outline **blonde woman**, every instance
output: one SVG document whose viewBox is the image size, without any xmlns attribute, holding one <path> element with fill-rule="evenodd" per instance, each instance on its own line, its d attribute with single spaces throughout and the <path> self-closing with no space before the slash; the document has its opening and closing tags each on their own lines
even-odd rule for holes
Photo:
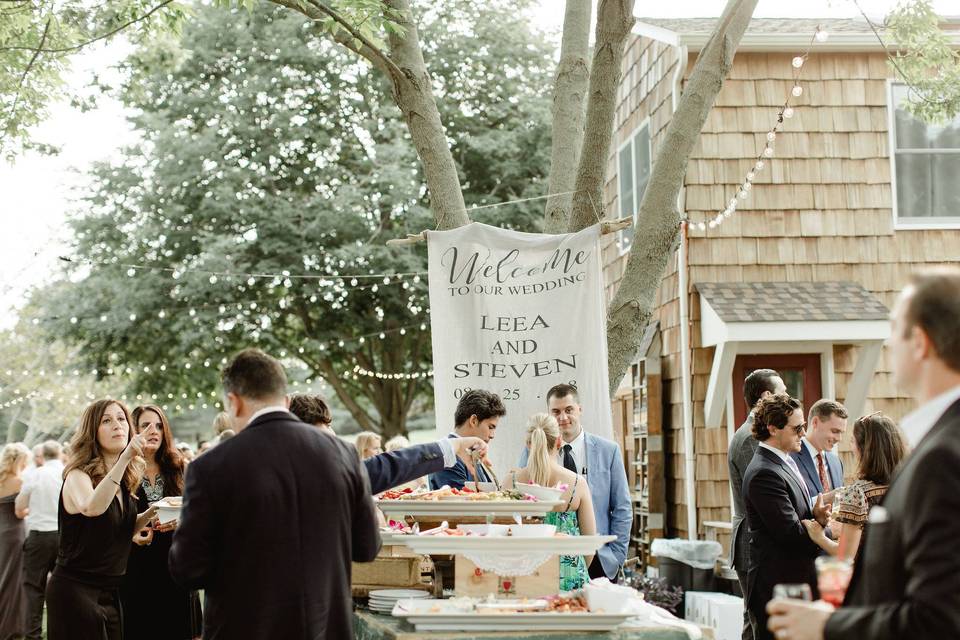
<svg viewBox="0 0 960 640">
<path fill-rule="evenodd" d="M 26 446 L 20 443 L 12 443 L 4 446 L 0 455 L 0 638 L 13 638 L 21 636 L 26 630 L 26 603 L 22 572 L 22 549 L 26 536 L 26 529 L 22 519 L 27 513 L 17 513 L 15 507 L 15 499 L 22 486 L 21 475 L 27 467 L 32 454 Z"/>
<path fill-rule="evenodd" d="M 544 517 L 544 523 L 555 525 L 558 532 L 570 535 L 596 535 L 596 523 L 589 486 L 585 478 L 565 468 L 557 462 L 559 448 L 563 442 L 557 420 L 544 412 L 530 417 L 526 437 L 526 443 L 529 453 L 527 467 L 509 472 L 507 485 L 514 488 L 517 483 L 537 484 L 546 488 L 566 485 L 561 504 Z M 586 558 L 582 556 L 560 556 L 560 591 L 569 591 L 581 588 L 588 580 L 587 568 L 593 559 L 593 555 Z"/>
<path fill-rule="evenodd" d="M 103 399 L 94 402 L 86 408 L 71 443 L 71 457 L 64 471 L 64 483 L 59 502 L 60 539 L 57 563 L 47 584 L 48 640 L 96 638 L 100 640 L 120 640 L 123 636 L 119 585 L 125 573 L 133 535 L 153 519 L 157 508 L 151 506 L 141 514 L 137 513 L 136 495 L 145 466 L 143 455 L 146 437 L 133 434 L 129 410 L 119 400 Z"/>
<path fill-rule="evenodd" d="M 382 453 L 381 440 L 381 436 L 373 432 L 365 431 L 358 434 L 355 443 L 356 448 L 361 461 Z"/>
</svg>

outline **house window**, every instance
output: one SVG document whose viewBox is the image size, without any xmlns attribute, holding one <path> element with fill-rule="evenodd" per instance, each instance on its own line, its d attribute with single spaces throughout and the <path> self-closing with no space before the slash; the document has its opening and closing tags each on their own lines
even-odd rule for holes
<svg viewBox="0 0 960 640">
<path fill-rule="evenodd" d="M 646 186 L 649 179 L 651 167 L 651 149 L 649 127 L 649 120 L 636 130 L 628 142 L 621 147 L 618 156 L 619 201 L 619 217 L 633 217 L 635 227 L 637 221 L 636 215 Z M 634 234 L 634 226 L 619 232 L 618 243 L 622 252 L 628 251 L 631 247 Z"/>
<path fill-rule="evenodd" d="M 956 180 L 960 172 L 960 116 L 941 124 L 927 124 L 908 113 L 904 107 L 910 90 L 905 84 L 890 83 L 889 102 L 891 114 L 891 164 L 893 180 L 895 227 L 900 228 L 929 228 L 960 227 L 960 181 Z"/>
</svg>

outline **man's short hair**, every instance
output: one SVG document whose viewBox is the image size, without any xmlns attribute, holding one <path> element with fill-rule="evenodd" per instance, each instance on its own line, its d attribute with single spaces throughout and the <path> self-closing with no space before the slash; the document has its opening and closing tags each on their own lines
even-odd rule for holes
<svg viewBox="0 0 960 640">
<path fill-rule="evenodd" d="M 465 424 L 473 414 L 481 421 L 494 417 L 506 415 L 506 410 L 501 399 L 497 394 L 481 389 L 475 389 L 467 392 L 460 398 L 455 411 L 455 425 L 458 427 Z"/>
<path fill-rule="evenodd" d="M 47 440 L 40 445 L 43 458 L 47 460 L 51 460 L 59 458 L 62 452 L 62 447 L 57 441 L 51 440 Z"/>
<path fill-rule="evenodd" d="M 550 388 L 547 393 L 546 400 L 548 404 L 552 397 L 563 398 L 572 395 L 574 402 L 580 403 L 577 389 L 574 385 L 561 383 Z"/>
<path fill-rule="evenodd" d="M 286 395 L 286 375 L 279 362 L 259 349 L 249 348 L 240 352 L 227 364 L 222 373 L 222 384 L 226 393 L 232 393 L 238 396 L 255 400 L 263 400 Z"/>
<path fill-rule="evenodd" d="M 744 397 L 747 407 L 748 412 L 752 410 L 765 392 L 775 392 L 775 386 L 772 379 L 776 377 L 781 377 L 779 373 L 772 369 L 756 369 L 746 376 L 744 383 Z"/>
<path fill-rule="evenodd" d="M 960 372 L 960 269 L 953 267 L 941 267 L 916 272 L 909 280 L 914 290 L 906 302 L 903 330 L 906 337 L 914 326 L 919 326 L 928 336 L 938 357 L 953 371 Z"/>
<path fill-rule="evenodd" d="M 788 424 L 791 415 L 798 409 L 802 409 L 801 403 L 797 400 L 784 393 L 768 396 L 759 400 L 756 406 L 752 431 L 755 438 L 760 441 L 766 441 L 771 435 L 769 430 L 770 426 L 782 429 Z"/>
<path fill-rule="evenodd" d="M 329 425 L 332 421 L 332 416 L 330 408 L 320 395 L 304 394 L 295 394 L 290 396 L 289 411 L 299 418 L 304 423 L 312 425 Z"/>
<path fill-rule="evenodd" d="M 828 420 L 834 415 L 843 419 L 848 419 L 848 412 L 842 404 L 833 400 L 825 399 L 821 399 L 816 402 L 810 407 L 807 419 L 810 423 L 815 416 L 822 421 Z"/>
</svg>

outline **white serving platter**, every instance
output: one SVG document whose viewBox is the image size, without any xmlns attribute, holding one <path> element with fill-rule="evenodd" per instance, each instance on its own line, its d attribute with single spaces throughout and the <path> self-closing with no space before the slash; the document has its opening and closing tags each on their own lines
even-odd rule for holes
<svg viewBox="0 0 960 640">
<path fill-rule="evenodd" d="M 524 516 L 543 516 L 562 502 L 560 501 L 492 500 L 456 500 L 376 500 L 377 507 L 386 515 L 413 516 L 510 516 L 515 513 Z"/>
<path fill-rule="evenodd" d="M 611 631 L 629 618 L 632 614 L 617 614 L 582 612 L 572 613 L 551 612 L 497 613 L 465 612 L 441 601 L 400 600 L 392 611 L 392 616 L 403 618 L 415 626 L 417 631 L 554 631 Z"/>
<path fill-rule="evenodd" d="M 558 555 L 587 555 L 593 553 L 607 543 L 617 538 L 610 535 L 602 536 L 515 537 L 455 536 L 438 535 L 432 536 L 411 536 L 396 539 L 416 553 L 427 555 L 436 554 L 460 554 L 469 552 L 492 553 L 542 553 Z"/>
</svg>

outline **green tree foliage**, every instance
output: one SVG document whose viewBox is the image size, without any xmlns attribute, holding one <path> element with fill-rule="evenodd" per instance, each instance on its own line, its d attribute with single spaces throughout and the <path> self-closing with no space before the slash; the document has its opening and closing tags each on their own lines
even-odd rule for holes
<svg viewBox="0 0 960 640">
<path fill-rule="evenodd" d="M 73 284 L 37 298 L 45 300 L 44 326 L 53 334 L 81 342 L 88 366 L 102 371 L 118 362 L 132 369 L 132 391 L 185 405 L 208 396 L 218 385 L 216 370 L 230 353 L 253 343 L 284 357 L 301 378 L 324 377 L 361 426 L 392 434 L 405 431 L 406 416 L 416 395 L 429 390 L 429 378 L 387 379 L 353 375 L 354 367 L 386 373 L 424 373 L 431 363 L 426 281 L 414 275 L 426 270 L 425 249 L 388 251 L 382 241 L 431 226 L 420 166 L 382 76 L 327 39 L 316 24 L 276 6 L 264 4 L 249 10 L 198 9 L 177 43 L 168 38 L 140 48 L 128 62 L 131 79 L 121 94 L 143 139 L 117 163 L 99 165 L 94 172 L 96 187 L 72 222 L 77 242 L 68 274 Z M 549 86 L 552 46 L 528 27 L 515 2 L 445 2 L 442 13 L 424 12 L 435 89 L 440 96 L 468 202 L 476 206 L 542 194 L 549 147 Z M 536 231 L 542 213 L 538 203 L 477 210 L 475 219 L 500 226 Z M 371 279 L 368 274 L 409 274 Z"/>
<path fill-rule="evenodd" d="M 27 147 L 49 152 L 53 147 L 32 141 L 28 129 L 43 119 L 49 103 L 61 97 L 65 73 L 68 69 L 71 56 L 90 44 L 108 39 L 121 32 L 134 41 L 145 39 L 159 32 L 176 29 L 186 15 L 185 8 L 171 0 L 112 0 L 108 2 L 92 2 L 88 0 L 64 0 L 56 2 L 41 2 L 34 0 L 0 0 L 0 154 L 11 161 Z"/>
<path fill-rule="evenodd" d="M 960 53 L 951 46 L 950 39 L 940 26 L 941 18 L 935 13 L 929 0 L 909 0 L 900 2 L 887 17 L 886 23 L 889 33 L 889 39 L 897 49 L 891 56 L 890 64 L 897 73 L 911 87 L 906 108 L 916 117 L 931 123 L 953 120 L 960 112 Z"/>
</svg>

